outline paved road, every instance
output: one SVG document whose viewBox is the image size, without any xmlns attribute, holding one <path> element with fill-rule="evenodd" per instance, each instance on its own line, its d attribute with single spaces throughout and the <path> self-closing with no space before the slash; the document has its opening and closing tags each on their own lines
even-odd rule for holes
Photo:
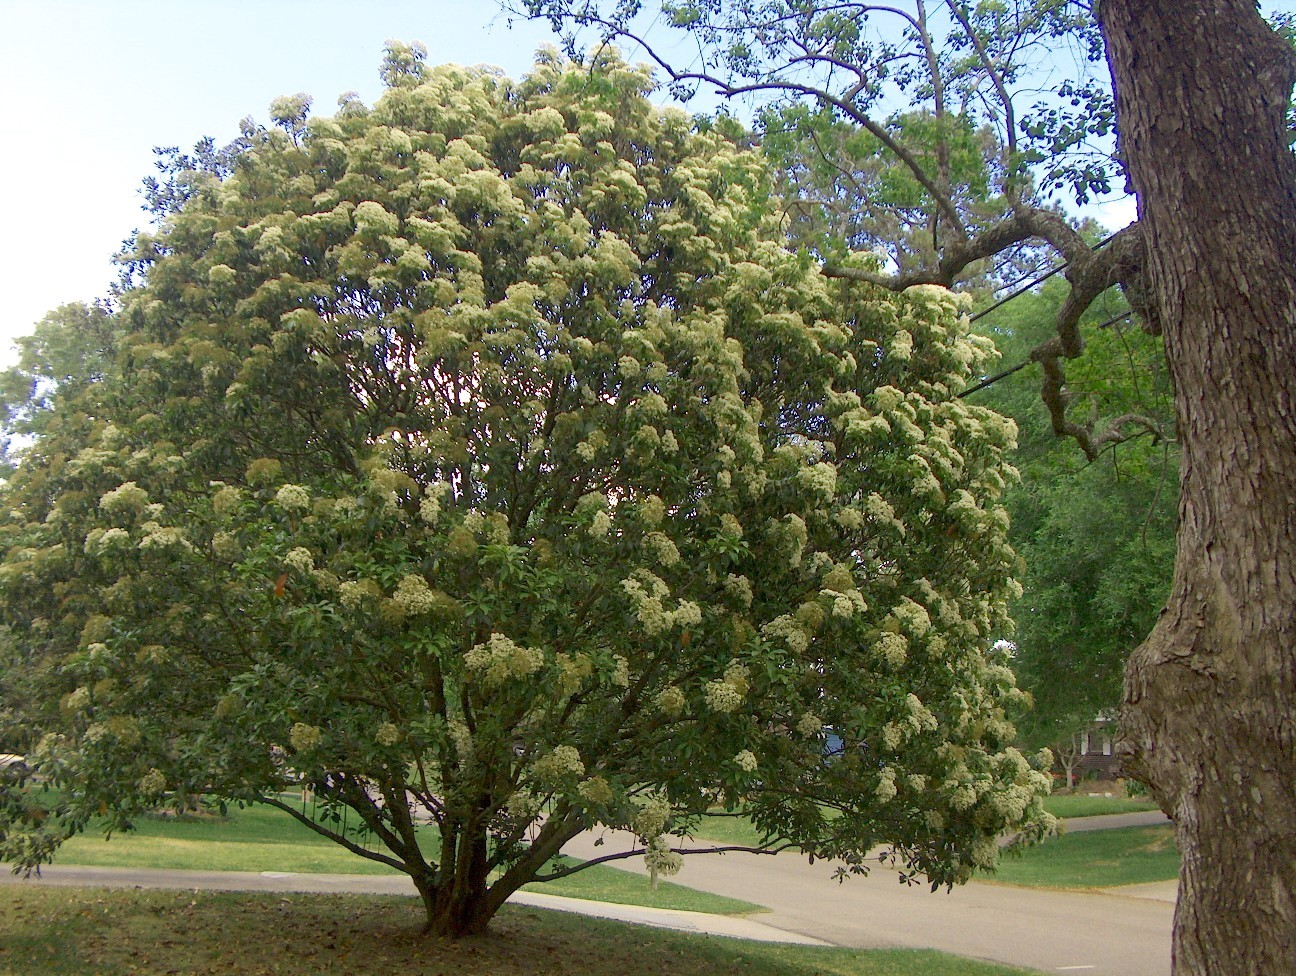
<svg viewBox="0 0 1296 976">
<path fill-rule="evenodd" d="M 665 927 L 774 941 L 823 942 L 847 946 L 928 948 L 1052 972 L 1076 973 L 1080 976 L 1170 976 L 1170 938 L 1175 890 L 1174 882 L 1087 893 L 1018 888 L 974 882 L 948 893 L 901 885 L 895 872 L 883 867 L 839 885 L 831 879 L 832 866 L 821 861 L 812 866 L 791 852 L 776 856 L 735 854 L 688 857 L 679 881 L 695 888 L 761 903 L 772 910 L 747 920 L 586 902 L 541 894 L 518 893 L 517 902 Z M 326 875 L 279 873 L 206 872 L 55 866 L 44 869 L 42 884 L 132 886 L 192 889 L 412 894 L 412 886 L 404 876 Z M 582 835 L 566 847 L 567 853 L 587 858 L 605 855 L 633 843 L 630 834 L 607 832 L 597 847 L 595 834 Z M 1157 814 L 1130 814 L 1068 822 L 1070 831 L 1164 822 Z M 642 858 L 634 857 L 610 865 L 643 875 Z M 0 866 L 0 883 L 22 881 Z"/>
<path fill-rule="evenodd" d="M 1076 973 L 1082 976 L 1169 976 L 1174 883 L 1141 887 L 1137 897 L 1121 892 L 1078 892 L 1020 888 L 973 882 L 947 893 L 902 885 L 893 870 L 875 868 L 869 876 L 852 878 L 841 884 L 831 880 L 832 866 L 819 861 L 813 866 L 791 853 L 775 856 L 732 853 L 687 858 L 678 881 L 691 887 L 760 903 L 772 909 L 759 919 L 772 926 L 845 946 L 928 948 L 1052 972 Z M 593 835 L 583 835 L 568 845 L 565 852 L 588 859 L 626 848 L 628 835 L 608 833 L 597 847 Z M 643 874 L 642 858 L 633 858 L 611 864 Z M 1108 822 L 1107 827 L 1131 825 L 1128 821 Z"/>
</svg>

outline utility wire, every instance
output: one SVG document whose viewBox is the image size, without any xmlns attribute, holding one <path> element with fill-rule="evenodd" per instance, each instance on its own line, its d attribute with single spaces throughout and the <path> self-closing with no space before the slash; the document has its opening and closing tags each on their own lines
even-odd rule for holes
<svg viewBox="0 0 1296 976">
<path fill-rule="evenodd" d="M 986 308 L 970 316 L 969 322 L 974 322 L 1011 301 L 1069 267 L 1069 262 L 1063 262 L 1045 273 L 1036 277 L 1020 287 L 1012 286 L 1013 290 L 1007 295 Z M 1098 250 L 1110 242 L 1117 234 L 1113 233 L 1094 246 L 1093 250 Z"/>
<path fill-rule="evenodd" d="M 963 398 L 981 390 L 1000 380 L 1009 376 L 1031 364 L 1035 360 L 1028 358 L 1027 360 L 987 378 L 975 385 L 957 394 L 955 398 Z M 1133 314 L 1131 308 L 1113 316 L 1096 327 L 1096 329 L 1104 329 Z"/>
<path fill-rule="evenodd" d="M 957 394 L 956 398 L 960 399 L 968 396 L 1018 371 L 1031 364 L 1034 360 L 1029 359 L 987 378 L 976 385 Z"/>
<path fill-rule="evenodd" d="M 1032 280 L 969 318 L 970 322 L 978 319 L 1000 307 L 1068 267 L 1069 262 L 1064 262 L 1056 267 Z M 964 398 L 985 388 L 1015 373 L 1031 364 L 1035 360 L 1029 359 L 989 377 L 956 395 L 957 399 Z M 1133 314 L 1131 309 L 1126 309 L 1098 325 L 1096 329 L 1104 329 Z M 1113 233 L 1095 245 L 1094 250 L 1101 248 L 1111 241 L 1117 235 Z"/>
</svg>

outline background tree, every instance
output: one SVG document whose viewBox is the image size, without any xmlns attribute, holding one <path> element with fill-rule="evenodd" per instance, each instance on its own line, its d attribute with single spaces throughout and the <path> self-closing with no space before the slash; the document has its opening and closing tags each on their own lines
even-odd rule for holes
<svg viewBox="0 0 1296 976">
<path fill-rule="evenodd" d="M 1016 625 L 1013 667 L 1021 687 L 1032 694 L 1033 706 L 1014 719 L 1025 742 L 1056 747 L 1086 731 L 1100 713 L 1114 713 L 1121 699 L 1124 662 L 1153 626 L 1168 592 L 1173 561 L 1179 454 L 1173 438 L 1141 437 L 1116 445 L 1091 462 L 1051 433 L 1047 412 L 1039 400 L 1036 376 L 1028 368 L 1005 377 L 968 396 L 1015 419 L 1021 434 L 1014 461 L 1022 476 L 1004 497 L 1012 519 L 1010 538 L 1022 562 L 1023 595 L 1009 608 Z M 1162 430 L 1173 430 L 1173 408 L 1163 354 L 1158 340 L 1132 324 L 1118 295 L 1110 294 L 1097 301 L 1080 321 L 1092 337 L 1084 356 L 1068 370 L 1069 412 L 1085 419 L 1103 413 L 1137 412 L 1157 419 Z M 1029 353 L 1052 329 L 1056 309 L 1065 297 L 1066 286 L 1054 277 L 1036 292 L 1019 296 L 977 322 L 1003 351 L 1005 363 L 1029 363 Z"/>
<path fill-rule="evenodd" d="M 31 333 L 15 340 L 19 359 L 14 366 L 0 373 L 0 464 L 6 472 L 11 471 L 17 452 L 34 437 L 44 431 L 52 416 L 56 396 L 74 397 L 88 385 L 99 381 L 114 360 L 119 336 L 110 307 L 106 304 L 89 305 L 73 303 L 51 311 L 36 325 Z"/>
<path fill-rule="evenodd" d="M 866 223 L 881 230 L 899 220 L 902 239 L 876 244 L 895 259 L 883 265 L 826 259 L 823 270 L 830 276 L 866 281 L 897 291 L 921 282 L 952 286 L 970 273 L 984 273 L 986 261 L 1044 246 L 1064 258 L 1071 291 L 1057 311 L 1056 332 L 1032 351 L 1043 367 L 1041 394 L 1057 434 L 1073 438 L 1088 456 L 1156 427 L 1154 419 L 1131 413 L 1082 421 L 1068 414 L 1064 362 L 1081 356 L 1086 342 L 1077 322 L 1092 301 L 1116 283 L 1153 332 L 1154 311 L 1147 301 L 1137 224 L 1116 234 L 1099 249 L 1041 193 L 1068 189 L 1081 202 L 1109 189 L 1120 173 L 1111 142 L 1113 110 L 1109 88 L 1092 73 L 1103 52 L 1098 28 L 1086 10 L 1068 0 L 1009 0 L 974 4 L 953 0 L 877 4 L 868 2 L 664 3 L 660 19 L 642 18 L 639 0 L 526 0 L 510 6 L 523 14 L 550 19 L 574 55 L 584 44 L 619 41 L 645 53 L 682 96 L 705 87 L 724 97 L 811 102 L 818 109 L 769 109 L 763 120 L 792 118 L 800 128 L 824 134 L 813 155 L 826 155 L 848 186 L 859 168 L 882 173 L 884 211 Z M 676 58 L 670 41 L 639 29 L 659 24 L 686 33 L 689 56 Z M 826 148 L 833 125 L 841 122 L 856 129 Z M 824 212 L 830 226 L 843 209 L 832 204 Z M 856 158 L 847 166 L 838 151 L 844 142 Z M 1066 75 L 1054 67 L 1064 57 L 1077 69 Z M 869 161 L 879 148 L 887 154 L 884 165 Z"/>
<path fill-rule="evenodd" d="M 547 56 L 522 83 L 456 67 L 424 72 L 417 49 L 393 47 L 384 68 L 390 90 L 373 110 L 349 102 L 335 118 L 308 120 L 304 98 L 283 99 L 226 174 L 195 171 L 186 201 L 134 249 L 140 283 L 122 296 L 125 337 L 114 375 L 59 404 L 67 423 L 37 440 L 7 491 L 0 605 L 43 690 L 25 721 L 42 732 L 35 765 L 65 792 L 44 819 L 26 794 L 6 793 L 3 856 L 32 866 L 101 810 L 116 828 L 166 794 L 271 803 L 359 854 L 410 874 L 437 934 L 477 933 L 519 885 L 580 869 L 549 865 L 568 838 L 597 823 L 632 827 L 654 872 L 673 873 L 685 844 L 669 840 L 712 804 L 743 805 L 769 840 L 853 865 L 881 843 L 937 886 L 992 866 L 1005 828 L 1037 835 L 1051 824 L 1040 803 L 1048 779 L 1014 748 L 1006 712 L 1021 698 L 995 644 L 1014 585 L 1002 507 L 1012 422 L 951 397 L 993 349 L 963 330 L 955 297 L 940 287 L 894 296 L 863 283 L 842 288 L 778 242 L 760 157 L 647 102 L 650 76 L 605 55 L 577 70 Z M 312 819 L 277 793 L 300 779 L 333 811 L 350 808 L 382 847 L 370 851 L 334 821 Z M 840 756 L 824 756 L 826 727 L 845 743 Z M 436 840 L 426 845 L 414 820 L 429 818 Z"/>
<path fill-rule="evenodd" d="M 1020 119 L 1012 69 L 1020 25 L 1093 38 L 1099 25 L 1117 95 L 1114 107 L 1128 179 L 1139 197 L 1140 219 L 1097 252 L 1078 242 L 1064 221 L 1016 197 L 1006 218 L 976 232 L 960 219 L 935 170 L 890 133 L 878 93 L 898 55 L 883 42 L 865 43 L 865 30 L 885 14 L 899 18 L 908 63 L 932 65 L 921 29 L 931 5 L 785 3 L 668 3 L 665 20 L 692 34 L 701 52 L 691 68 L 675 68 L 651 46 L 644 47 L 676 83 L 705 83 L 726 96 L 765 91 L 814 98 L 878 137 L 927 189 L 947 228 L 939 259 L 922 275 L 880 275 L 874 270 L 827 267 L 833 273 L 901 287 L 915 280 L 951 281 L 957 271 L 1022 239 L 1038 236 L 1066 258 L 1071 291 L 1058 313 L 1057 333 L 1033 352 L 1045 372 L 1042 393 L 1056 433 L 1075 438 L 1088 457 L 1157 424 L 1139 413 L 1086 424 L 1069 417 L 1062 363 L 1084 351 L 1077 320 L 1098 294 L 1117 283 L 1150 331 L 1163 337 L 1174 390 L 1183 461 L 1174 578 L 1166 611 L 1127 669 L 1121 749 L 1175 823 L 1184 862 L 1175 928 L 1175 972 L 1256 974 L 1296 970 L 1296 840 L 1296 757 L 1289 718 L 1296 703 L 1292 592 L 1296 578 L 1296 526 L 1291 507 L 1296 470 L 1291 405 L 1296 308 L 1293 173 L 1289 120 L 1296 60 L 1289 41 L 1264 23 L 1253 0 L 1106 0 L 1092 6 L 1062 2 L 943 3 L 956 32 L 947 50 L 965 53 L 986 104 L 995 104 L 1011 164 Z M 1021 131 L 1063 151 L 1096 131 L 1073 113 L 1107 120 L 1112 102 L 1101 85 L 1071 83 L 1058 91 L 1074 101 L 1073 112 L 1034 108 Z M 603 35 L 633 38 L 639 4 L 537 0 L 524 6 L 560 25 L 586 25 Z M 936 98 L 936 68 L 917 87 L 922 98 Z"/>
</svg>

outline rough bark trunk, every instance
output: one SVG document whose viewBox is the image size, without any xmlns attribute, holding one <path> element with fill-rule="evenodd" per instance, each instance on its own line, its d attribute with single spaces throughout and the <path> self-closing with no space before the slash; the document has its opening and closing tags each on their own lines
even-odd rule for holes
<svg viewBox="0 0 1296 976">
<path fill-rule="evenodd" d="M 1291 49 L 1265 26 L 1251 0 L 1103 0 L 1099 11 L 1116 89 L 1121 144 L 1138 198 L 1155 298 L 1175 386 L 1182 459 L 1180 523 L 1172 594 L 1158 624 L 1127 665 L 1120 748 L 1128 769 L 1145 781 L 1175 824 L 1183 862 L 1174 931 L 1175 976 L 1257 976 L 1296 972 L 1296 196 L 1296 165 L 1285 141 L 1285 112 L 1296 68 Z"/>
<path fill-rule="evenodd" d="M 467 829 L 443 833 L 442 861 L 435 888 L 423 897 L 428 913 L 427 931 L 434 936 L 456 938 L 484 933 L 498 906 L 486 909 L 489 896 L 488 881 L 489 874 L 487 840 L 484 831 L 475 824 L 469 824 Z"/>
</svg>

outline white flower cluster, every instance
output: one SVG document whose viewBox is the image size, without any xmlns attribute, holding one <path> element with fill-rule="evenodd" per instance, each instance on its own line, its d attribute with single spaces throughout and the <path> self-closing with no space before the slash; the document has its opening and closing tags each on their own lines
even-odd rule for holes
<svg viewBox="0 0 1296 976">
<path fill-rule="evenodd" d="M 151 768 L 148 773 L 141 777 L 137 783 L 137 790 L 146 797 L 156 797 L 164 792 L 167 784 L 165 776 L 155 768 Z"/>
<path fill-rule="evenodd" d="M 820 462 L 810 466 L 801 468 L 797 471 L 796 478 L 800 485 L 823 501 L 832 499 L 836 493 L 837 479 L 837 469 L 833 464 L 826 462 Z"/>
<path fill-rule="evenodd" d="M 907 361 L 912 358 L 913 350 L 913 337 L 911 333 L 905 330 L 898 330 L 892 338 L 888 348 L 890 355 L 895 359 L 901 361 Z"/>
<path fill-rule="evenodd" d="M 91 701 L 91 694 L 89 688 L 82 686 L 76 689 L 68 695 L 64 703 L 67 711 L 75 713 L 84 711 L 90 707 Z"/>
<path fill-rule="evenodd" d="M 91 531 L 86 537 L 85 544 L 85 551 L 92 555 L 102 555 L 131 546 L 132 542 L 129 532 L 122 528 L 115 527 L 104 530 L 96 529 Z"/>
<path fill-rule="evenodd" d="M 310 496 L 308 491 L 305 487 L 294 484 L 284 484 L 277 491 L 274 500 L 277 505 L 286 511 L 296 511 L 305 510 L 310 507 Z"/>
<path fill-rule="evenodd" d="M 464 662 L 469 671 L 479 676 L 488 687 L 498 686 L 510 678 L 524 678 L 536 673 L 544 664 L 544 653 L 537 649 L 520 646 L 506 636 L 498 633 L 492 633 L 486 642 L 474 646 L 465 654 Z"/>
<path fill-rule="evenodd" d="M 608 442 L 606 435 L 600 430 L 595 430 L 585 439 L 577 444 L 576 453 L 581 460 L 588 462 L 594 461 L 600 451 L 607 446 Z"/>
<path fill-rule="evenodd" d="M 807 737 L 817 736 L 823 730 L 824 726 L 823 720 L 818 714 L 811 712 L 805 712 L 797 722 L 796 727 L 797 732 L 801 735 Z"/>
<path fill-rule="evenodd" d="M 680 553 L 672 540 L 662 532 L 652 532 L 645 535 L 643 541 L 644 547 L 650 552 L 660 566 L 667 567 L 672 567 L 680 562 Z"/>
<path fill-rule="evenodd" d="M 148 493 L 143 489 L 139 488 L 134 481 L 127 481 L 117 488 L 103 494 L 99 501 L 99 506 L 103 511 L 113 513 L 129 511 L 137 511 L 143 508 L 148 500 Z"/>
<path fill-rule="evenodd" d="M 875 797 L 879 803 L 886 803 L 895 797 L 897 793 L 895 768 L 885 765 L 879 772 L 878 782 L 875 788 Z"/>
<path fill-rule="evenodd" d="M 975 866 L 987 870 L 992 870 L 999 864 L 1000 848 L 995 838 L 982 836 L 974 839 L 970 853 L 970 861 Z"/>
<path fill-rule="evenodd" d="M 882 742 L 884 747 L 887 751 L 894 752 L 905 740 L 907 736 L 904 728 L 893 722 L 888 722 L 883 727 L 881 733 Z"/>
<path fill-rule="evenodd" d="M 677 686 L 668 686 L 658 693 L 654 700 L 657 709 L 661 714 L 672 718 L 677 717 L 683 713 L 687 703 L 683 692 Z"/>
<path fill-rule="evenodd" d="M 826 595 L 832 599 L 832 615 L 839 618 L 848 619 L 858 613 L 864 612 L 867 607 L 862 595 L 857 588 L 844 591 L 836 591 L 827 589 L 822 591 Z"/>
<path fill-rule="evenodd" d="M 508 815 L 515 820 L 526 821 L 533 819 L 542 807 L 542 799 L 533 792 L 526 789 L 521 789 L 510 794 L 505 805 Z"/>
<path fill-rule="evenodd" d="M 872 394 L 873 403 L 876 410 L 880 412 L 887 412 L 895 410 L 905 399 L 904 393 L 896 387 L 887 385 L 876 388 Z"/>
<path fill-rule="evenodd" d="M 447 723 L 447 736 L 454 747 L 459 760 L 464 763 L 472 762 L 475 748 L 471 733 L 466 724 L 462 720 L 452 719 Z"/>
<path fill-rule="evenodd" d="M 423 576 L 407 575 L 400 580 L 391 598 L 406 616 L 415 616 L 429 612 L 436 606 L 437 600 Z"/>
<path fill-rule="evenodd" d="M 906 695 L 906 705 L 908 712 L 907 723 L 914 732 L 928 732 L 935 731 L 939 724 L 936 717 L 913 692 Z"/>
<path fill-rule="evenodd" d="M 874 647 L 875 654 L 893 668 L 900 668 L 907 660 L 908 650 L 908 640 L 902 635 L 888 632 L 881 634 Z"/>
<path fill-rule="evenodd" d="M 450 489 L 450 485 L 443 482 L 436 482 L 427 486 L 424 496 L 420 502 L 419 509 L 419 516 L 426 525 L 433 526 L 438 522 L 442 509 L 442 500 Z"/>
<path fill-rule="evenodd" d="M 283 563 L 291 569 L 304 573 L 308 573 L 314 570 L 314 558 L 310 550 L 303 547 L 297 547 L 290 550 L 284 557 Z"/>
<path fill-rule="evenodd" d="M 220 487 L 212 497 L 212 507 L 216 514 L 223 517 L 229 515 L 240 503 L 242 494 L 238 488 L 231 486 L 225 485 Z"/>
<path fill-rule="evenodd" d="M 289 742 L 293 749 L 299 752 L 304 752 L 316 748 L 322 742 L 323 736 L 320 728 L 306 723 L 298 722 L 291 727 L 289 734 Z"/>
<path fill-rule="evenodd" d="M 651 528 L 660 524 L 666 515 L 666 506 L 662 499 L 656 495 L 648 495 L 638 503 L 638 517 L 644 525 Z"/>
<path fill-rule="evenodd" d="M 674 610 L 666 610 L 663 602 L 669 595 L 669 589 L 665 582 L 648 570 L 640 570 L 632 577 L 622 580 L 621 585 L 634 606 L 636 617 L 646 633 L 651 636 L 664 632 L 674 626 L 694 626 L 702 621 L 701 607 L 691 601 L 680 601 Z"/>
<path fill-rule="evenodd" d="M 770 638 L 783 640 L 790 649 L 798 654 L 804 652 L 809 644 L 809 637 L 795 617 L 788 614 L 784 614 L 764 624 L 761 629 L 763 635 Z"/>
<path fill-rule="evenodd" d="M 670 849 L 669 842 L 663 837 L 659 835 L 652 838 L 648 843 L 644 858 L 654 887 L 658 876 L 674 876 L 681 870 L 683 859 L 681 854 Z"/>
<path fill-rule="evenodd" d="M 637 811 L 631 823 L 632 828 L 638 836 L 648 839 L 661 835 L 665 830 L 672 812 L 672 806 L 662 793 L 655 792 L 647 795 Z"/>
<path fill-rule="evenodd" d="M 741 770 L 748 773 L 756 771 L 758 765 L 756 757 L 751 750 L 745 749 L 735 755 L 733 760 L 736 766 Z"/>
<path fill-rule="evenodd" d="M 218 531 L 213 534 L 211 546 L 213 552 L 221 559 L 233 559 L 242 551 L 237 538 L 232 532 Z"/>
<path fill-rule="evenodd" d="M 399 728 L 394 723 L 386 722 L 380 725 L 375 735 L 375 740 L 381 745 L 385 747 L 390 747 L 394 746 L 401 741 L 402 736 Z"/>
<path fill-rule="evenodd" d="M 596 539 L 606 537 L 612 527 L 612 520 L 609 514 L 604 511 L 598 511 L 593 516 L 587 530 L 590 536 Z"/>
<path fill-rule="evenodd" d="M 565 779 L 584 776 L 585 766 L 577 749 L 568 745 L 558 745 L 550 752 L 540 757 L 533 763 L 532 770 L 535 777 L 540 783 L 556 784 Z"/>
<path fill-rule="evenodd" d="M 725 714 L 733 713 L 741 707 L 749 688 L 749 674 L 746 667 L 736 662 L 731 662 L 722 679 L 709 682 L 704 686 L 704 699 L 708 707 L 713 711 Z"/>
<path fill-rule="evenodd" d="M 173 527 L 165 527 L 159 526 L 154 523 L 147 523 L 144 527 L 147 531 L 138 544 L 138 548 L 142 550 L 171 548 L 176 547 L 190 548 L 180 529 Z"/>
<path fill-rule="evenodd" d="M 560 652 L 555 655 L 555 662 L 558 668 L 558 691 L 561 698 L 569 697 L 579 691 L 584 681 L 592 675 L 593 671 L 592 663 L 587 655 L 578 653 L 574 655 Z"/>
<path fill-rule="evenodd" d="M 603 777 L 596 776 L 589 779 L 584 780 L 578 785 L 577 790 L 582 799 L 590 806 L 606 806 L 615 798 L 611 787 Z"/>
<path fill-rule="evenodd" d="M 746 608 L 751 606 L 753 599 L 753 594 L 750 582 L 747 576 L 728 574 L 723 583 L 725 593 Z"/>
<path fill-rule="evenodd" d="M 382 591 L 376 582 L 366 579 L 354 581 L 342 581 L 338 587 L 340 600 L 344 606 L 350 609 L 355 609 L 361 606 L 366 599 L 379 597 Z"/>
</svg>

